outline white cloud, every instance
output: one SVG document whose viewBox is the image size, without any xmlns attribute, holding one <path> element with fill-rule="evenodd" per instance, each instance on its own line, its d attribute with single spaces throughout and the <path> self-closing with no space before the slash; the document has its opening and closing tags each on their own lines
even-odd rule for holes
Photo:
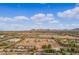
<svg viewBox="0 0 79 59">
<path fill-rule="evenodd" d="M 14 30 L 12 31 L 19 30 L 19 31 L 22 30 L 28 30 L 32 28 L 33 27 L 22 24 L 10 24 L 4 23 L 0 23 L 0 30 L 4 31 L 5 30 L 9 30 L 7 31 Z"/>
<path fill-rule="evenodd" d="M 51 21 L 48 22 L 50 23 L 52 24 L 53 23 L 59 23 L 59 21 L 55 20 Z"/>
<path fill-rule="evenodd" d="M 52 14 L 46 14 L 41 13 L 37 14 L 31 17 L 32 20 L 41 21 L 52 20 L 54 19 L 54 15 Z"/>
<path fill-rule="evenodd" d="M 40 23 L 39 24 L 45 21 L 49 23 L 57 23 L 59 21 L 55 20 L 55 18 L 53 14 L 47 14 L 39 13 L 30 17 L 29 18 L 25 16 L 21 16 L 9 17 L 0 17 L 0 21 L 21 21 L 26 20 L 26 21 L 31 19 L 33 21 L 36 23 Z"/>
<path fill-rule="evenodd" d="M 45 28 L 44 29 L 53 27 L 52 26 L 52 24 L 57 23 L 60 21 L 56 20 L 53 14 L 46 14 L 40 13 L 35 15 L 34 15 L 30 17 L 29 18 L 25 16 L 21 16 L 9 17 L 0 17 L 0 30 L 23 30 L 34 29 L 38 28 L 37 29 Z M 32 21 L 33 21 L 33 24 L 31 24 L 30 21 Z M 24 19 L 25 20 L 27 21 L 25 23 Z M 26 20 L 31 20 L 29 21 Z M 9 21 L 11 22 L 6 22 Z M 21 22 L 22 21 L 24 22 Z M 20 22 L 22 23 L 19 23 Z M 49 26 L 46 26 L 47 25 Z M 51 25 L 51 26 L 50 27 L 50 25 Z"/>
<path fill-rule="evenodd" d="M 50 21 L 55 20 L 55 18 L 53 14 L 47 14 L 46 19 Z"/>
<path fill-rule="evenodd" d="M 37 14 L 31 17 L 32 20 L 37 21 L 44 21 L 46 16 L 45 14 L 40 13 L 38 14 Z"/>
<path fill-rule="evenodd" d="M 54 15 L 52 14 L 46 14 L 40 13 L 38 14 L 37 14 L 31 17 L 32 20 L 37 22 L 38 23 L 46 21 L 49 23 L 58 23 L 57 19 L 56 21 Z"/>
<path fill-rule="evenodd" d="M 59 12 L 57 15 L 62 18 L 72 18 L 79 19 L 79 7 L 75 7 L 75 8 L 63 11 L 64 12 Z"/>
<path fill-rule="evenodd" d="M 47 17 L 54 17 L 54 15 L 52 14 L 47 14 Z"/>
<path fill-rule="evenodd" d="M 72 27 L 78 28 L 79 26 L 79 24 L 68 24 L 65 26 Z"/>
<path fill-rule="evenodd" d="M 28 20 L 29 18 L 25 16 L 17 16 L 15 17 L 14 18 L 14 19 L 19 20 Z"/>
<path fill-rule="evenodd" d="M 7 17 L 0 17 L 0 21 L 9 21 L 14 19 Z"/>
<path fill-rule="evenodd" d="M 11 18 L 9 17 L 0 17 L 0 21 L 13 21 L 24 20 L 28 20 L 29 18 L 25 16 L 16 16 Z"/>
</svg>

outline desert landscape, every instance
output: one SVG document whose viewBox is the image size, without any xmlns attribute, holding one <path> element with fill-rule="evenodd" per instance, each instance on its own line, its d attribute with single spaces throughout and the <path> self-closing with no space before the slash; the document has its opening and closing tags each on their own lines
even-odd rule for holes
<svg viewBox="0 0 79 59">
<path fill-rule="evenodd" d="M 0 55 L 79 55 L 79 4 L 73 3 L 1 3 L 0 6 Z"/>
<path fill-rule="evenodd" d="M 32 30 L 28 31 L 1 31 L 0 34 L 0 55 L 68 55 L 79 54 L 79 31 L 77 30 L 51 30 L 53 31 L 47 30 L 42 30 L 44 31 L 40 30 L 41 31 L 37 30 Z"/>
</svg>

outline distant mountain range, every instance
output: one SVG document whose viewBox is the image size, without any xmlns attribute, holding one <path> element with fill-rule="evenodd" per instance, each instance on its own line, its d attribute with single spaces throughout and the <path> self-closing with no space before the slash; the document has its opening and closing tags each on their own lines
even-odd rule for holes
<svg viewBox="0 0 79 59">
<path fill-rule="evenodd" d="M 74 28 L 76 29 L 71 29 L 74 30 L 79 30 L 79 28 Z"/>
</svg>

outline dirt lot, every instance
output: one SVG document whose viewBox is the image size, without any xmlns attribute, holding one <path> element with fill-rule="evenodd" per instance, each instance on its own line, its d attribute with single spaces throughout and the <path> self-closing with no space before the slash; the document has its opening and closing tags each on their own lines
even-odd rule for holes
<svg viewBox="0 0 79 59">
<path fill-rule="evenodd" d="M 17 45 L 30 46 L 35 46 L 39 49 L 44 45 L 46 45 L 51 44 L 52 46 L 52 48 L 60 47 L 60 45 L 52 39 L 39 39 L 35 38 L 37 39 L 33 38 L 26 38 L 26 39 L 16 44 L 17 47 Z"/>
</svg>

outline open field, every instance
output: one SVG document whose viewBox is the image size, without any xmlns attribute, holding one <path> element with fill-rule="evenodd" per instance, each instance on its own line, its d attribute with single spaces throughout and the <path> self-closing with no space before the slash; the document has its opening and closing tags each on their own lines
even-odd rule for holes
<svg viewBox="0 0 79 59">
<path fill-rule="evenodd" d="M 79 31 L 1 31 L 0 34 L 0 54 L 3 55 L 20 55 L 18 54 L 23 55 L 23 54 L 26 55 L 33 54 L 40 55 L 45 54 L 43 55 L 49 54 L 56 55 L 60 55 L 64 54 L 62 55 L 75 54 L 79 54 Z"/>
</svg>

